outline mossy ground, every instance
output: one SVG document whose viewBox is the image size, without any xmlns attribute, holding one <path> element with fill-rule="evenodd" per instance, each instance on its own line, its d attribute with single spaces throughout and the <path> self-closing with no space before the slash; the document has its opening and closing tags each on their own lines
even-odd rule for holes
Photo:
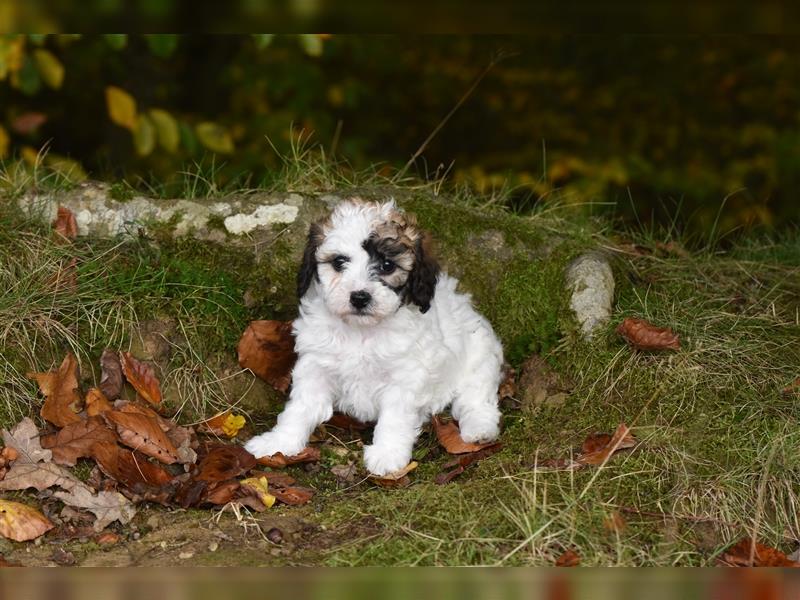
<svg viewBox="0 0 800 600">
<path fill-rule="evenodd" d="M 800 539 L 800 405 L 797 395 L 780 391 L 800 374 L 800 241 L 795 235 L 774 243 L 751 240 L 726 252 L 669 253 L 652 235 L 626 234 L 624 241 L 605 224 L 578 217 L 543 214 L 522 218 L 490 207 L 478 210 L 454 199 L 433 199 L 427 189 L 396 189 L 394 195 L 434 235 L 443 264 L 460 279 L 503 340 L 509 361 L 516 366 L 534 351 L 575 384 L 563 406 L 504 410 L 503 451 L 469 469 L 451 485 L 435 486 L 433 478 L 447 460 L 430 432 L 423 433 L 414 455 L 421 462 L 408 489 L 386 490 L 360 479 L 344 484 L 331 475 L 330 466 L 360 460 L 360 441 L 344 432 L 329 429 L 319 469 L 291 468 L 298 480 L 319 490 L 311 505 L 240 517 L 148 508 L 137 518 L 138 538 L 124 529 L 125 543 L 111 550 L 74 542 L 67 545 L 83 564 L 121 564 L 144 549 L 136 564 L 181 564 L 190 547 L 193 564 L 453 565 L 473 564 L 548 565 L 567 548 L 574 547 L 588 565 L 706 565 L 730 542 L 749 534 L 789 552 Z M 0 335 L 3 358 L 0 368 L 0 421 L 4 427 L 38 411 L 37 392 L 24 373 L 52 368 L 69 348 L 79 355 L 86 381 L 98 380 L 97 360 L 104 347 L 129 348 L 138 323 L 148 319 L 172 319 L 183 337 L 160 366 L 171 404 L 187 423 L 230 403 L 247 410 L 251 431 L 271 425 L 281 399 L 263 392 L 268 404 L 243 403 L 241 388 L 230 388 L 221 367 L 235 365 L 235 344 L 249 320 L 294 317 L 294 267 L 303 242 L 303 232 L 289 231 L 257 259 L 247 252 L 165 236 L 123 242 L 77 241 L 69 246 L 55 242 L 47 228 L 21 220 L 4 202 L 0 233 Z M 584 249 L 599 245 L 614 254 L 618 287 L 613 322 L 590 343 L 580 340 L 569 313 L 563 282 L 564 267 Z M 612 432 L 622 421 L 632 427 L 639 444 L 602 467 L 570 472 L 544 472 L 531 468 L 537 459 L 568 456 L 591 431 Z M 627 315 L 643 317 L 680 332 L 683 346 L 679 353 L 661 354 L 634 352 L 613 333 L 613 326 Z M 53 279 L 77 257 L 77 288 L 59 287 Z M 275 525 L 287 533 L 282 547 L 266 542 L 260 534 Z M 154 513 L 171 521 L 172 528 L 149 528 L 145 522 Z M 608 528 L 607 521 L 616 511 L 626 519 L 625 529 Z M 47 548 L 26 555 L 39 565 L 48 562 Z M 24 561 L 25 545 L 12 545 L 10 555 Z M 386 189 L 361 190 L 362 195 L 386 196 Z"/>
</svg>

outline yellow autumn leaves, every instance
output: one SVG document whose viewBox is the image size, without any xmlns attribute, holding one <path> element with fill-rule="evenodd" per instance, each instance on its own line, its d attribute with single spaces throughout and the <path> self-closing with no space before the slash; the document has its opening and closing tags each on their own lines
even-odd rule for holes
<svg viewBox="0 0 800 600">
<path fill-rule="evenodd" d="M 177 152 L 181 142 L 181 132 L 177 121 L 166 109 L 154 108 L 140 112 L 133 96 L 126 91 L 116 86 L 106 86 L 105 95 L 108 114 L 112 122 L 129 130 L 133 137 L 134 146 L 138 155 L 147 156 L 152 152 L 157 144 L 170 153 Z M 217 123 L 205 121 L 195 125 L 194 132 L 197 138 L 205 147 L 214 152 L 226 154 L 234 152 L 234 143 L 229 131 Z"/>
</svg>

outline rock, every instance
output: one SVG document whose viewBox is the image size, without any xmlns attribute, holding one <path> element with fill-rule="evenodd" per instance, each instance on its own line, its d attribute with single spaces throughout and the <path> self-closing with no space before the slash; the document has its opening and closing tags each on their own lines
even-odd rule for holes
<svg viewBox="0 0 800 600">
<path fill-rule="evenodd" d="M 579 257 L 567 268 L 567 284 L 571 292 L 570 306 L 574 313 L 580 325 L 582 334 L 586 340 L 591 339 L 598 328 L 606 324 L 611 316 L 615 285 L 612 269 L 607 259 L 600 252 L 590 252 Z"/>
<path fill-rule="evenodd" d="M 218 199 L 157 199 L 136 195 L 132 199 L 118 200 L 112 197 L 111 185 L 95 182 L 86 182 L 69 191 L 51 192 L 31 190 L 20 198 L 18 205 L 26 215 L 50 223 L 55 219 L 58 206 L 64 206 L 74 213 L 79 235 L 105 238 L 119 236 L 135 237 L 156 227 L 168 226 L 176 237 L 188 235 L 199 239 L 224 242 L 227 236 L 244 237 L 259 231 L 267 231 L 273 226 L 291 224 L 297 219 L 304 202 L 303 197 L 297 194 L 235 194 Z"/>
</svg>

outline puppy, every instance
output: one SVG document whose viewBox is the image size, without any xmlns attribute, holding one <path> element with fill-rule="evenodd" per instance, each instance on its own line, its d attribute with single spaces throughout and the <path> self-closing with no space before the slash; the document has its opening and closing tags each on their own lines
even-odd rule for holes
<svg viewBox="0 0 800 600">
<path fill-rule="evenodd" d="M 382 476 L 408 465 L 421 425 L 451 404 L 452 416 L 459 421 L 462 439 L 469 442 L 490 441 L 498 437 L 500 416 L 497 395 L 503 361 L 502 347 L 489 322 L 472 308 L 470 296 L 456 292 L 457 280 L 441 272 L 414 217 L 402 212 L 392 201 L 383 204 L 348 201 L 337 206 L 327 221 L 311 225 L 298 279 L 299 315 L 293 326 L 297 355 L 290 398 L 272 430 L 250 439 L 244 447 L 257 457 L 276 454 L 295 455 L 305 447 L 312 431 L 338 410 L 364 422 L 377 421 L 372 444 L 364 447 L 364 463 L 371 473 Z"/>
</svg>

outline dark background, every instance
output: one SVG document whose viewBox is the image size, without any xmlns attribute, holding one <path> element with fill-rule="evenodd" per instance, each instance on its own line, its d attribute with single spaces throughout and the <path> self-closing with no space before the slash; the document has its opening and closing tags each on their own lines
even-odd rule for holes
<svg viewBox="0 0 800 600">
<path fill-rule="evenodd" d="M 796 225 L 800 212 L 796 197 L 800 184 L 800 39 L 786 36 L 632 35 L 275 35 L 132 35 L 115 37 L 87 35 L 4 35 L 0 47 L 0 66 L 5 59 L 6 73 L 0 83 L 0 122 L 9 140 L 2 150 L 7 165 L 31 163 L 36 152 L 47 143 L 49 166 L 98 178 L 122 178 L 138 188 L 158 182 L 165 193 L 178 193 L 185 169 L 212 174 L 218 185 L 259 185 L 274 180 L 281 158 L 301 136 L 355 170 L 379 163 L 389 176 L 401 168 L 498 53 L 507 56 L 493 67 L 409 171 L 426 179 L 448 174 L 446 186 L 467 186 L 498 198 L 513 209 L 524 213 L 557 203 L 577 204 L 626 219 L 672 225 L 701 237 L 711 231 L 782 229 Z M 176 149 L 158 143 L 159 132 L 151 121 L 153 143 L 137 146 L 136 133 L 111 121 L 105 91 L 109 85 L 125 90 L 136 102 L 138 119 L 154 107 L 169 112 L 181 135 Z M 45 50 L 63 66 L 63 82 L 49 83 L 40 50 Z M 215 123 L 215 142 L 198 133 L 198 123 Z M 40 126 L 30 128 L 31 115 L 39 115 Z"/>
</svg>

